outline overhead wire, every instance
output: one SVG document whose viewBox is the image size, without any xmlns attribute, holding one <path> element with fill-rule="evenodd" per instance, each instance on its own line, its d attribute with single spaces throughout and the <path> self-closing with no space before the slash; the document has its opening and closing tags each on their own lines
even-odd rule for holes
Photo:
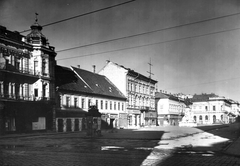
<svg viewBox="0 0 240 166">
<path fill-rule="evenodd" d="M 184 88 L 191 87 L 201 85 L 209 84 L 221 82 L 232 80 L 240 79 L 240 77 L 237 77 L 233 78 L 225 79 L 213 81 L 200 83 L 196 84 L 189 85 L 177 87 L 166 88 L 166 90 L 177 89 L 181 88 L 179 89 Z"/>
<path fill-rule="evenodd" d="M 114 50 L 106 51 L 95 53 L 88 54 L 75 56 L 71 57 L 57 59 L 58 61 L 62 60 L 71 59 L 82 57 L 91 56 L 95 55 L 108 53 L 120 51 L 132 49 L 137 48 L 149 46 L 154 45 L 167 43 L 172 42 L 183 40 L 187 40 L 188 39 L 200 37 L 207 36 L 215 34 L 227 32 L 232 31 L 239 30 L 240 28 L 233 28 L 235 29 L 224 30 L 216 32 L 215 32 L 204 34 L 192 36 L 181 38 L 175 39 L 164 41 L 153 43 L 147 44 L 131 47 L 119 49 Z"/>
<path fill-rule="evenodd" d="M 113 39 L 97 42 L 89 44 L 83 45 L 78 46 L 64 49 L 60 50 L 55 51 L 57 52 L 62 52 L 71 50 L 80 48 L 85 47 L 101 44 L 109 42 L 111 42 L 124 39 L 140 36 L 153 33 L 171 29 L 178 28 L 185 26 L 201 23 L 210 21 L 224 18 L 233 16 L 238 15 L 240 14 L 240 13 L 235 13 L 233 14 L 232 14 L 216 17 L 202 20 L 189 23 L 179 25 L 163 28 L 160 29 L 147 32 L 145 32 L 137 34 L 121 37 Z"/>
<path fill-rule="evenodd" d="M 128 1 L 114 5 L 103 8 L 89 12 L 85 13 L 75 16 L 71 17 L 61 20 L 50 23 L 43 25 L 41 26 L 44 27 L 60 23 L 71 20 L 71 19 L 75 19 L 76 18 L 81 17 L 95 13 L 106 10 L 117 7 L 123 5 L 128 4 L 126 3 L 130 3 L 137 0 L 132 0 Z M 24 30 L 19 33 L 22 33 L 27 32 L 31 30 L 32 29 L 26 29 L 28 30 Z"/>
</svg>

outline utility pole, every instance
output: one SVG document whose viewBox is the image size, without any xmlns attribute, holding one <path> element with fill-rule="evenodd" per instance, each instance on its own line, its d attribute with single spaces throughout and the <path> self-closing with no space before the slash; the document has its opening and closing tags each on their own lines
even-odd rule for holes
<svg viewBox="0 0 240 166">
<path fill-rule="evenodd" d="M 149 65 L 149 71 L 146 71 L 150 74 L 149 75 L 150 80 L 153 74 L 154 75 L 151 71 L 151 67 L 153 66 L 151 62 L 151 58 L 150 57 L 150 62 L 148 63 Z"/>
</svg>

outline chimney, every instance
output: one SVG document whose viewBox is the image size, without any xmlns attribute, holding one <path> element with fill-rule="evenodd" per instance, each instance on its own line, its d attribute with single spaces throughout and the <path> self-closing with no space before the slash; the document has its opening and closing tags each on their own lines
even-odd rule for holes
<svg viewBox="0 0 240 166">
<path fill-rule="evenodd" d="M 78 65 L 77 66 L 80 70 L 80 65 Z"/>
<path fill-rule="evenodd" d="M 106 63 L 109 63 L 110 61 L 111 60 L 106 60 Z"/>
<path fill-rule="evenodd" d="M 93 73 L 95 73 L 96 65 L 93 65 Z"/>
</svg>

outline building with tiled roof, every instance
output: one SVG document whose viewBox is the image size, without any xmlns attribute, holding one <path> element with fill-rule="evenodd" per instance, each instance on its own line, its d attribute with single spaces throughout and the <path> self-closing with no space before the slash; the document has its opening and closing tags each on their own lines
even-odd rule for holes
<svg viewBox="0 0 240 166">
<path fill-rule="evenodd" d="M 224 97 L 222 97 L 212 93 L 210 94 L 202 93 L 204 94 L 195 94 L 190 100 L 192 103 L 192 111 L 194 115 L 193 117 L 195 122 L 196 122 L 199 124 L 205 124 L 224 123 L 229 123 L 229 118 L 228 113 L 231 112 L 231 104 L 230 100 L 229 100 Z"/>
<path fill-rule="evenodd" d="M 127 114 L 128 122 L 128 127 L 133 128 L 138 127 L 142 125 L 149 126 L 156 125 L 156 121 L 157 117 L 155 107 L 155 101 L 154 96 L 155 94 L 157 81 L 152 79 L 137 72 L 131 69 L 110 61 L 107 61 L 107 63 L 99 73 L 100 74 L 106 76 L 127 98 L 127 106 L 126 104 L 128 115 Z"/>
<path fill-rule="evenodd" d="M 57 105 L 56 115 L 57 129 L 59 131 L 78 131 L 84 128 L 84 117 L 86 113 L 87 113 L 91 106 L 96 106 L 99 110 L 102 115 L 102 120 L 104 120 L 109 127 L 121 127 L 125 122 L 121 118 L 122 114 L 126 115 L 125 108 L 126 98 L 118 89 L 118 88 L 104 76 L 89 71 L 74 67 L 69 68 L 60 66 L 56 66 L 56 71 L 55 69 L 56 77 L 57 95 L 59 99 Z"/>
<path fill-rule="evenodd" d="M 186 106 L 183 99 L 182 101 L 182 99 L 171 94 L 160 92 L 156 92 L 155 95 L 155 100 L 157 112 L 158 120 L 158 124 L 162 126 L 165 125 L 178 125 L 182 118 L 184 114 Z"/>
</svg>

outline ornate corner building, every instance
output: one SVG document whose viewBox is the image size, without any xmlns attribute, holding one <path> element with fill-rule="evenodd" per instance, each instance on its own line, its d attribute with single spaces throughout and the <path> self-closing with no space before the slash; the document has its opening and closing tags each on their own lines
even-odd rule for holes
<svg viewBox="0 0 240 166">
<path fill-rule="evenodd" d="M 55 100 L 54 69 L 56 63 L 55 58 L 56 54 L 53 46 L 50 46 L 46 37 L 41 33 L 42 27 L 37 22 L 37 20 L 31 27 L 31 32 L 26 36 L 21 35 L 19 32 L 7 30 L 4 26 L 0 26 L 0 128 L 1 134 L 11 133 L 16 132 L 16 133 L 31 132 L 38 130 L 52 130 L 54 125 Z"/>
</svg>

